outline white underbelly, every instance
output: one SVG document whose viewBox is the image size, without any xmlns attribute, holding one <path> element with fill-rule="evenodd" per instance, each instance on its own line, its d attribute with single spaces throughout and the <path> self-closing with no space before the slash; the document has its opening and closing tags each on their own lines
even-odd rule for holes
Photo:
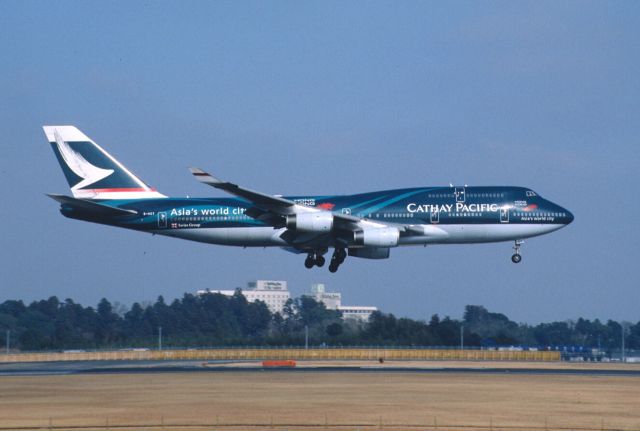
<svg viewBox="0 0 640 431">
<path fill-rule="evenodd" d="M 446 225 L 438 226 L 447 233 L 447 238 L 440 243 L 448 243 L 452 244 L 461 243 L 474 243 L 493 242 L 508 241 L 528 238 L 549 233 L 562 228 L 564 224 L 506 224 L 472 224 Z"/>
<path fill-rule="evenodd" d="M 485 224 L 425 225 L 425 235 L 417 235 L 401 237 L 399 245 L 449 244 L 481 243 L 508 241 L 528 238 L 549 233 L 564 227 L 564 224 L 508 224 Z M 207 228 L 165 229 L 156 231 L 157 234 L 212 244 L 253 247 L 282 246 L 290 245 L 279 236 L 284 232 L 284 229 L 275 229 L 271 227 L 235 227 L 231 228 Z"/>
<path fill-rule="evenodd" d="M 225 245 L 254 247 L 277 246 L 284 246 L 288 245 L 280 236 L 283 229 L 275 229 L 271 227 L 234 227 L 232 228 L 199 228 L 177 229 L 168 229 L 157 232 L 158 234 L 195 241 L 214 244 Z"/>
</svg>

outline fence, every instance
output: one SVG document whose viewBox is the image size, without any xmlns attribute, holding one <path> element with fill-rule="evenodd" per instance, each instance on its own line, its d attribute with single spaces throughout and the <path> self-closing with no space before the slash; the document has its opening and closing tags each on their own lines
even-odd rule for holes
<svg viewBox="0 0 640 431">
<path fill-rule="evenodd" d="M 128 350 L 116 351 L 19 353 L 0 355 L 0 362 L 31 362 L 76 361 L 131 360 L 282 360 L 290 359 L 299 360 L 412 360 L 420 361 L 434 360 L 497 361 L 524 361 L 553 362 L 562 359 L 559 351 L 508 351 L 486 350 L 438 349 L 353 348 L 335 349 L 314 348 L 310 349 L 296 348 L 275 349 L 239 348 L 237 349 L 166 350 Z"/>
</svg>

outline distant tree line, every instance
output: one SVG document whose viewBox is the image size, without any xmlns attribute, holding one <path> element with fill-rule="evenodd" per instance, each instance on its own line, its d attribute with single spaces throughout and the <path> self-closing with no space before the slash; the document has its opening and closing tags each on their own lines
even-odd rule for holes
<svg viewBox="0 0 640 431">
<path fill-rule="evenodd" d="M 55 297 L 26 304 L 21 301 L 8 300 L 0 305 L 0 348 L 6 341 L 6 330 L 11 330 L 11 348 L 23 350 L 49 350 L 153 347 L 157 346 L 158 328 L 162 328 L 164 347 L 251 346 L 303 345 L 307 332 L 310 345 L 446 346 L 459 346 L 461 327 L 465 346 L 476 347 L 521 346 L 551 347 L 566 346 L 600 347 L 604 349 L 618 349 L 621 342 L 622 324 L 611 320 L 603 323 L 597 319 L 544 323 L 533 326 L 514 322 L 502 314 L 490 312 L 481 306 L 467 305 L 462 321 L 434 315 L 427 321 L 396 317 L 392 314 L 374 312 L 368 322 L 341 319 L 340 311 L 328 310 L 323 304 L 305 296 L 287 302 L 283 312 L 272 314 L 263 302 L 250 303 L 239 290 L 231 297 L 213 293 L 198 295 L 187 294 L 167 304 L 161 295 L 154 303 L 146 305 L 135 303 L 129 309 L 102 298 L 96 308 L 83 306 L 70 299 L 62 301 Z M 640 322 L 628 325 L 626 343 L 629 349 L 640 349 Z"/>
</svg>

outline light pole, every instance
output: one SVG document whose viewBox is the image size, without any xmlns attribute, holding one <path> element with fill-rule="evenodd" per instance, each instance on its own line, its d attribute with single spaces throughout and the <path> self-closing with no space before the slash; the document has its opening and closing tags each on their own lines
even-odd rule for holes
<svg viewBox="0 0 640 431">
<path fill-rule="evenodd" d="M 308 327 L 309 326 L 305 325 L 305 350 L 309 349 L 308 348 Z"/>
<path fill-rule="evenodd" d="M 158 328 L 158 349 L 159 351 L 162 350 L 162 328 L 160 325 Z"/>
<path fill-rule="evenodd" d="M 460 327 L 460 349 L 463 350 L 464 348 L 464 331 L 463 333 L 464 328 L 462 324 Z"/>
<path fill-rule="evenodd" d="M 621 362 L 626 362 L 625 345 L 625 324 L 623 323 L 621 323 L 622 335 L 622 347 L 621 358 Z"/>
<path fill-rule="evenodd" d="M 11 331 L 12 330 L 8 329 L 6 331 L 6 354 L 9 354 L 10 350 L 10 337 Z"/>
</svg>

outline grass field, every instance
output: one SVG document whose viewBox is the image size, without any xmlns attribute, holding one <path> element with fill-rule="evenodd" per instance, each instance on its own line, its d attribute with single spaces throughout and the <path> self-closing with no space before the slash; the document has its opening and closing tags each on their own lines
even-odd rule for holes
<svg viewBox="0 0 640 431">
<path fill-rule="evenodd" d="M 441 360 L 415 361 L 417 360 L 385 361 L 381 364 L 376 361 L 360 361 L 356 360 L 344 361 L 336 360 L 324 361 L 300 360 L 296 362 L 298 368 L 313 367 L 359 367 L 392 368 L 400 367 L 409 368 L 421 368 L 430 369 L 451 368 L 504 369 L 511 369 L 574 370 L 640 370 L 640 363 L 631 363 L 579 362 L 539 362 L 517 361 L 479 361 L 467 360 L 463 361 Z M 221 367 L 261 367 L 261 361 L 248 361 L 223 363 L 202 361 L 199 364 Z M 173 362 L 178 364 L 181 362 Z"/>
<path fill-rule="evenodd" d="M 460 429 L 462 425 L 475 429 L 611 429 L 640 430 L 640 379 L 636 377 L 483 374 L 349 373 L 224 372 L 220 373 L 167 373 L 0 377 L 0 428 L 31 427 L 96 426 L 92 429 L 113 429 L 120 425 L 156 425 L 155 429 L 183 429 L 190 425 L 210 425 L 188 429 L 278 429 L 283 430 L 314 429 L 405 429 L 412 425 L 420 425 L 427 429 Z"/>
</svg>

